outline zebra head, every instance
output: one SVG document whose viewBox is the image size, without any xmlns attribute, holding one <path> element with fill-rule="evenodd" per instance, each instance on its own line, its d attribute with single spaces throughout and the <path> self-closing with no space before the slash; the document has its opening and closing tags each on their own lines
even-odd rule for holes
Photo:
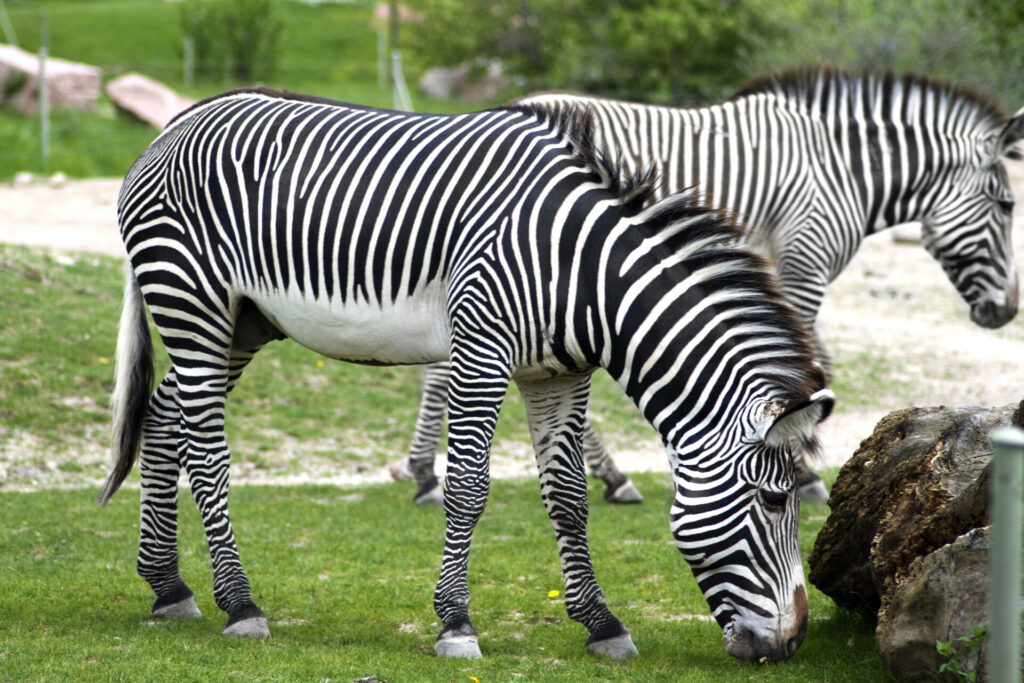
<svg viewBox="0 0 1024 683">
<path fill-rule="evenodd" d="M 816 448 L 812 429 L 832 411 L 834 395 L 826 388 L 806 397 L 750 402 L 733 435 L 734 443 L 708 444 L 703 457 L 681 457 L 670 448 L 676 490 L 670 521 L 675 542 L 690 566 L 718 624 L 723 628 L 723 646 L 729 654 L 745 661 L 772 661 L 789 659 L 804 641 L 808 615 L 808 602 L 797 539 L 799 511 L 793 463 L 793 448 Z"/>
<path fill-rule="evenodd" d="M 948 277 L 969 305 L 972 322 L 987 328 L 997 328 L 1011 321 L 1018 310 L 1019 294 L 1012 244 L 1012 217 L 1014 198 L 1004 161 L 1019 161 L 1022 157 L 1015 144 L 1024 137 L 1024 109 L 1003 125 L 989 134 L 974 149 L 970 162 L 960 167 L 956 178 L 947 186 L 949 190 L 922 219 L 922 244 L 942 266 Z"/>
</svg>

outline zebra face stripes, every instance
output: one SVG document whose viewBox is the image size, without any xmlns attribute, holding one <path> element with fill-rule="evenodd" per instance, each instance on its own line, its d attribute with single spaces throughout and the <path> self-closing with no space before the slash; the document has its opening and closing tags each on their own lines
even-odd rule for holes
<svg viewBox="0 0 1024 683">
<path fill-rule="evenodd" d="M 480 656 L 470 615 L 467 572 L 472 533 L 487 501 L 489 446 L 507 383 L 514 378 L 524 398 L 540 474 L 541 493 L 556 535 L 564 575 L 567 612 L 589 630 L 588 650 L 616 658 L 635 653 L 628 630 L 611 612 L 593 573 L 586 538 L 587 500 L 580 439 L 591 371 L 606 366 L 669 446 L 683 515 L 673 524 L 687 557 L 728 557 L 728 562 L 696 560 L 697 575 L 724 630 L 727 651 L 744 658 L 785 659 L 799 645 L 807 615 L 792 515 L 792 472 L 786 469 L 791 441 L 805 441 L 833 401 L 796 317 L 781 300 L 760 259 L 733 247 L 737 229 L 722 217 L 678 195 L 641 211 L 647 175 L 626 181 L 589 147 L 589 118 L 575 115 L 551 119 L 528 109 L 497 110 L 452 117 L 385 112 L 262 91 L 230 93 L 204 102 L 180 116 L 134 164 L 122 188 L 117 211 L 130 261 L 114 398 L 116 465 L 100 497 L 106 502 L 130 469 L 141 439 L 142 519 L 138 570 L 157 593 L 154 614 L 199 616 L 191 592 L 177 570 L 177 478 L 184 467 L 207 532 L 217 605 L 228 613 L 227 634 L 266 637 L 267 620 L 255 603 L 236 546 L 227 507 L 229 449 L 224 436 L 225 398 L 261 346 L 286 335 L 327 356 L 370 363 L 450 361 L 448 470 L 444 497 L 446 532 L 434 605 L 443 625 L 435 650 L 445 656 Z M 163 338 L 173 366 L 151 396 L 151 360 L 143 298 Z M 730 514 L 744 534 L 728 537 L 714 531 Z"/>
</svg>

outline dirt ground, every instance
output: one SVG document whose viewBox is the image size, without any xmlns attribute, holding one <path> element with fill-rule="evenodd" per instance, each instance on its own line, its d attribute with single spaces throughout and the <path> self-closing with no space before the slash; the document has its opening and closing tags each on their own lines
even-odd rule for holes
<svg viewBox="0 0 1024 683">
<path fill-rule="evenodd" d="M 868 239 L 852 263 L 830 289 L 819 322 L 834 357 L 841 362 L 857 361 L 836 383 L 839 407 L 821 430 L 827 466 L 844 463 L 884 414 L 906 406 L 957 405 L 1003 405 L 1024 399 L 1024 317 L 1020 316 L 1001 330 L 986 330 L 972 325 L 965 306 L 939 267 L 918 244 L 897 242 L 891 230 Z M 109 179 L 61 182 L 38 179 L 31 183 L 0 183 L 0 242 L 39 246 L 64 251 L 85 251 L 124 255 L 114 216 L 119 180 Z M 665 469 L 664 454 L 653 440 L 651 444 L 637 444 L 634 451 L 615 450 L 616 461 L 626 471 Z M 528 475 L 531 471 L 525 445 L 507 448 L 515 454 L 494 457 L 494 476 Z M 338 473 L 323 479 L 340 483 L 387 480 L 385 471 L 360 474 Z M 1015 248 L 1019 265 L 1024 263 L 1024 210 L 1015 214 Z M 234 482 L 273 483 L 273 477 L 263 472 L 232 472 Z M 8 443 L 0 446 L 8 466 L 27 448 Z M 1011 170 L 1017 189 L 1024 187 L 1024 171 Z M 38 486 L 48 485 L 45 476 L 38 478 Z M 302 481 L 319 480 L 314 472 Z M 1018 191 L 1018 207 L 1024 196 Z"/>
</svg>

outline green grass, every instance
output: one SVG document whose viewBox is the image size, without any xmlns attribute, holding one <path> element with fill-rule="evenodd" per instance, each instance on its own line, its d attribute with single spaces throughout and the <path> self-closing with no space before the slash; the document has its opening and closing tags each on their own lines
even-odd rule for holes
<svg viewBox="0 0 1024 683">
<path fill-rule="evenodd" d="M 22 48 L 36 53 L 41 42 L 41 15 L 46 14 L 50 37 L 49 52 L 53 57 L 100 66 L 104 83 L 131 70 L 156 79 L 196 100 L 228 89 L 253 84 L 203 80 L 186 87 L 182 64 L 182 34 L 179 3 L 156 0 L 35 0 L 31 2 L 7 2 L 7 9 Z M 391 91 L 379 85 L 377 70 L 377 34 L 371 23 L 373 1 L 311 6 L 291 0 L 280 0 L 278 7 L 284 24 L 278 68 L 265 85 L 373 106 L 391 107 Z M 121 177 L 158 131 L 116 112 L 104 94 L 95 114 L 56 111 L 52 114 L 49 162 L 42 163 L 39 119 L 0 109 L 0 182 L 22 171 L 45 174 L 60 171 L 72 177 Z M 413 92 L 413 104 L 418 111 L 452 113 L 480 107 L 460 103 L 434 100 Z M 415 74 L 406 74 L 411 88 L 415 84 Z"/>
<path fill-rule="evenodd" d="M 410 506 L 405 488 L 396 484 L 349 490 L 332 487 L 233 487 L 232 517 L 256 599 L 269 616 L 273 637 L 263 643 L 221 637 L 225 617 L 212 603 L 208 556 L 194 504 L 183 496 L 181 530 L 182 568 L 205 618 L 177 624 L 150 619 L 150 588 L 134 574 L 139 503 L 134 491 L 121 491 L 105 510 L 94 506 L 94 491 L 54 491 L 0 494 L 0 666 L 0 680 L 349 680 L 372 675 L 391 681 L 595 680 L 628 681 L 857 681 L 886 680 L 869 624 L 863 616 L 839 609 L 817 591 L 810 590 L 811 618 L 806 642 L 793 660 L 768 667 L 733 661 L 722 649 L 717 625 L 686 616 L 707 614 L 707 607 L 667 530 L 667 508 L 671 493 L 666 475 L 639 475 L 639 484 L 648 496 L 644 505 L 620 508 L 600 502 L 600 486 L 592 489 L 591 536 L 595 569 L 613 609 L 629 625 L 642 656 L 624 663 L 606 662 L 584 653 L 585 629 L 568 619 L 561 601 L 546 596 L 562 586 L 553 537 L 534 482 L 496 481 L 487 511 L 476 532 L 470 571 L 473 613 L 485 658 L 474 662 L 438 660 L 432 653 L 437 627 L 431 604 L 443 531 L 441 511 Z M 801 531 L 804 555 L 824 518 L 824 505 L 805 506 Z"/>
</svg>

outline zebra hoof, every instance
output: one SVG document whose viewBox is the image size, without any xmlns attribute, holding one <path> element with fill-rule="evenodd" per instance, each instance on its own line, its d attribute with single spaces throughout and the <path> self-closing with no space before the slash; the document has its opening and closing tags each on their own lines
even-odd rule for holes
<svg viewBox="0 0 1024 683">
<path fill-rule="evenodd" d="M 821 479 L 815 478 L 814 480 L 798 485 L 797 494 L 800 500 L 806 502 L 826 502 L 829 497 L 829 493 Z"/>
<path fill-rule="evenodd" d="M 261 639 L 265 639 L 270 637 L 270 633 L 266 617 L 253 617 L 228 624 L 221 633 L 228 636 Z"/>
<path fill-rule="evenodd" d="M 441 486 L 438 485 L 422 493 L 417 495 L 414 499 L 415 504 L 425 506 L 443 506 L 443 494 Z"/>
<path fill-rule="evenodd" d="M 396 481 L 406 480 L 410 480 L 413 478 L 411 470 L 409 468 L 409 458 L 406 457 L 394 462 L 388 466 L 388 471 L 392 479 Z"/>
<path fill-rule="evenodd" d="M 478 637 L 474 635 L 452 635 L 454 636 L 440 638 L 435 644 L 434 648 L 437 655 L 441 657 L 450 658 L 477 659 L 482 657 L 478 642 Z"/>
<path fill-rule="evenodd" d="M 202 615 L 193 597 L 190 596 L 175 603 L 158 607 L 154 606 L 152 613 L 154 616 L 172 619 L 200 619 Z"/>
<path fill-rule="evenodd" d="M 627 633 L 587 644 L 586 648 L 589 653 L 610 658 L 616 660 L 622 660 L 639 654 L 632 640 L 630 635 Z"/>
<path fill-rule="evenodd" d="M 627 479 L 626 482 L 614 490 L 606 490 L 605 497 L 608 502 L 619 504 L 630 504 L 639 503 L 643 501 L 642 495 L 631 481 Z"/>
</svg>

